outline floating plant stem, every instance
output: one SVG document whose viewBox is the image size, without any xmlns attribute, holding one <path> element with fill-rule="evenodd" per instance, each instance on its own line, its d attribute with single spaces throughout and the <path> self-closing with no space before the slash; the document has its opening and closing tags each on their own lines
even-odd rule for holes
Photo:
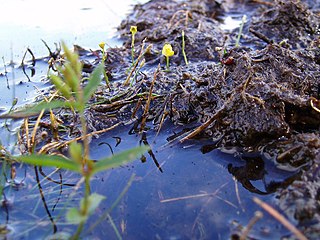
<svg viewBox="0 0 320 240">
<path fill-rule="evenodd" d="M 240 39 L 242 34 L 244 23 L 245 23 L 247 19 L 246 15 L 243 15 L 239 30 L 238 36 L 236 42 L 235 47 L 239 47 Z"/>
</svg>

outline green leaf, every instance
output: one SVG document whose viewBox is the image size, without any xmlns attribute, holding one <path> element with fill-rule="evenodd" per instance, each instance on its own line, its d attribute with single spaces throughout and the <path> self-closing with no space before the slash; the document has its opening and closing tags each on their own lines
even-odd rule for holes
<svg viewBox="0 0 320 240">
<path fill-rule="evenodd" d="M 134 160 L 139 157 L 145 152 L 150 149 L 149 146 L 142 146 L 135 148 L 121 152 L 110 157 L 100 160 L 94 165 L 92 170 L 92 174 L 115 167 L 117 167 L 130 161 Z"/>
<path fill-rule="evenodd" d="M 55 85 L 56 89 L 65 97 L 69 100 L 72 94 L 72 91 L 70 87 L 59 77 L 55 75 L 50 75 L 51 82 Z"/>
<path fill-rule="evenodd" d="M 69 107 L 69 109 L 72 105 L 72 103 L 70 102 L 60 101 L 56 100 L 58 101 L 44 102 L 44 101 L 39 103 L 32 106 L 26 107 L 17 111 L 11 113 L 0 115 L 0 119 L 3 118 L 23 118 L 27 117 L 34 116 L 38 115 L 42 110 L 46 110 L 64 107 Z"/>
<path fill-rule="evenodd" d="M 104 200 L 106 197 L 102 195 L 96 194 L 98 193 L 94 193 L 92 194 L 88 197 L 88 199 L 89 209 L 87 210 L 88 214 L 89 215 L 93 213 L 100 204 L 102 200 Z M 81 209 L 83 209 L 84 205 L 84 199 L 82 199 L 81 202 Z"/>
<path fill-rule="evenodd" d="M 79 55 L 76 53 L 69 50 L 66 44 L 62 41 L 62 45 L 66 58 L 71 64 L 72 68 L 76 71 L 74 72 L 81 74 L 82 70 L 82 64 L 80 60 L 79 59 Z"/>
<path fill-rule="evenodd" d="M 62 69 L 61 72 L 63 74 L 65 81 L 70 88 L 77 94 L 78 94 L 80 82 L 79 76 L 80 74 L 76 72 L 76 71 L 70 63 L 66 63 Z"/>
<path fill-rule="evenodd" d="M 78 208 L 73 208 L 69 209 L 67 213 L 66 218 L 68 222 L 74 224 L 78 224 L 87 220 L 87 219 L 97 208 L 100 205 L 101 201 L 105 199 L 105 197 L 96 193 L 92 193 L 88 198 L 88 208 L 86 211 L 82 208 L 86 207 L 84 205 L 84 198 L 82 199 L 81 200 L 80 206 L 81 210 L 76 209 Z M 83 211 L 84 214 L 84 212 L 88 213 L 86 215 L 82 214 Z"/>
<path fill-rule="evenodd" d="M 29 164 L 38 166 L 55 167 L 63 169 L 81 173 L 82 167 L 81 169 L 81 164 L 78 163 L 67 159 L 60 156 L 40 155 L 31 154 L 33 155 L 19 156 L 14 159 Z"/>
<path fill-rule="evenodd" d="M 69 209 L 66 215 L 66 219 L 68 223 L 75 224 L 80 224 L 82 222 L 87 221 L 85 220 L 89 217 L 88 216 L 82 215 L 80 211 L 76 208 L 72 208 L 70 209 Z"/>
<path fill-rule="evenodd" d="M 94 93 L 101 82 L 101 76 L 103 72 L 103 66 L 101 63 L 99 66 L 95 68 L 95 69 L 90 76 L 88 83 L 84 89 L 84 102 L 87 103 L 92 95 Z"/>
<path fill-rule="evenodd" d="M 69 146 L 69 152 L 71 157 L 73 161 L 78 162 L 80 165 L 82 162 L 82 157 L 83 149 L 81 144 L 74 142 L 72 142 Z"/>
</svg>

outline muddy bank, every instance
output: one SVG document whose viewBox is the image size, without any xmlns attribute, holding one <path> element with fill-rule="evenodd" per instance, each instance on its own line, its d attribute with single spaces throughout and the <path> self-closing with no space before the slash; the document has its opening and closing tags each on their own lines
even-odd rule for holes
<svg viewBox="0 0 320 240">
<path fill-rule="evenodd" d="M 136 81 L 150 85 L 157 64 L 161 63 L 164 69 L 164 58 L 159 54 L 165 41 L 172 44 L 175 54 L 170 60 L 170 72 L 159 71 L 153 90 L 162 97 L 154 100 L 148 116 L 158 127 L 164 119 L 181 125 L 192 124 L 204 127 L 194 138 L 211 138 L 216 147 L 239 147 L 245 151 L 267 154 L 270 160 L 288 169 L 301 169 L 302 175 L 287 188 L 278 190 L 279 205 L 289 218 L 296 221 L 299 227 L 308 237 L 315 239 L 320 229 L 319 206 L 320 181 L 319 177 L 320 145 L 320 122 L 319 101 L 320 97 L 319 34 L 319 8 L 314 2 L 284 1 L 257 3 L 248 0 L 243 3 L 204 1 L 173 2 L 152 1 L 144 5 L 135 7 L 134 12 L 121 25 L 119 29 L 125 42 L 124 49 L 130 49 L 130 36 L 128 30 L 131 25 L 137 25 L 139 30 L 136 37 L 137 43 L 146 38 L 146 44 L 152 43 L 152 50 L 146 54 L 146 72 Z M 234 47 L 239 29 L 228 32 L 222 29 L 221 18 L 235 9 L 245 9 L 248 17 L 240 43 L 240 47 Z M 188 66 L 184 61 L 182 53 L 182 30 L 185 30 L 185 51 L 189 62 Z"/>
<path fill-rule="evenodd" d="M 256 152 L 268 157 L 268 161 L 274 161 L 281 168 L 291 170 L 300 170 L 300 177 L 287 188 L 279 188 L 276 194 L 280 208 L 286 213 L 288 218 L 296 222 L 299 228 L 311 239 L 315 239 L 320 229 L 319 205 L 320 191 L 320 177 L 318 164 L 320 160 L 320 76 L 319 2 L 311 1 L 225 1 L 202 1 L 152 1 L 146 4 L 136 6 L 133 12 L 118 28 L 124 42 L 123 48 L 107 49 L 106 69 L 112 87 L 101 86 L 87 111 L 89 126 L 92 131 L 103 129 L 116 123 L 133 124 L 132 132 L 142 132 L 147 130 L 145 123 L 160 131 L 164 123 L 169 122 L 190 128 L 189 132 L 174 140 L 187 141 L 194 139 L 211 139 L 213 148 L 227 149 L 235 147 L 244 152 Z M 247 15 L 239 45 L 236 47 L 239 28 L 229 31 L 223 29 L 223 19 L 227 16 L 232 16 L 241 22 L 243 12 Z M 79 135 L 76 127 L 78 121 L 73 114 L 62 111 L 58 114 L 67 127 L 64 138 L 68 138 Z M 161 54 L 164 43 L 170 43 L 175 53 L 170 59 L 170 71 L 165 71 L 165 58 Z M 135 36 L 135 60 L 140 59 L 135 69 L 131 61 L 131 36 L 129 31 L 131 26 L 137 26 L 138 30 Z M 97 57 L 95 63 L 87 63 L 86 69 L 89 73 L 95 65 L 101 62 L 100 52 L 96 51 L 92 54 Z M 185 34 L 185 50 L 182 46 L 182 30 Z M 122 85 L 125 79 L 129 81 L 129 86 Z M 183 49 L 188 60 L 188 65 L 183 56 Z M 150 100 L 150 108 L 146 110 Z"/>
</svg>

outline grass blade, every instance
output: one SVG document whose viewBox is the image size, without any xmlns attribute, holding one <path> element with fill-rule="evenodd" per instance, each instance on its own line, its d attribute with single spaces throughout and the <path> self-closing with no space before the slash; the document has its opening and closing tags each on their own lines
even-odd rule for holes
<svg viewBox="0 0 320 240">
<path fill-rule="evenodd" d="M 11 118 L 16 119 L 29 117 L 38 115 L 42 110 L 46 110 L 64 107 L 70 107 L 71 105 L 71 103 L 70 102 L 60 101 L 53 101 L 49 102 L 41 102 L 37 104 L 30 107 L 30 106 L 25 108 L 11 113 L 0 115 L 0 119 L 7 118 Z"/>
<path fill-rule="evenodd" d="M 77 163 L 67 159 L 59 156 L 41 155 L 36 155 L 34 154 L 32 155 L 19 156 L 15 158 L 18 160 L 18 161 L 33 165 L 40 166 L 51 167 L 55 167 L 76 172 L 81 172 L 81 165 Z"/>
<path fill-rule="evenodd" d="M 101 77 L 103 70 L 103 65 L 99 65 L 92 73 L 90 76 L 89 81 L 85 88 L 84 89 L 84 99 L 85 103 L 87 103 L 93 93 L 95 92 L 101 81 Z"/>
<path fill-rule="evenodd" d="M 94 166 L 92 170 L 92 174 L 115 167 L 117 167 L 130 161 L 134 160 L 140 156 L 149 149 L 149 146 L 141 146 L 136 148 L 135 148 L 121 152 L 112 156 L 98 161 Z"/>
</svg>

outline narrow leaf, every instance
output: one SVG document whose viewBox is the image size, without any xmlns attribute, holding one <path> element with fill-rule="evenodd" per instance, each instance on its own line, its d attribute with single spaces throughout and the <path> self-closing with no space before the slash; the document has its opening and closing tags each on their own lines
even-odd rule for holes
<svg viewBox="0 0 320 240">
<path fill-rule="evenodd" d="M 135 148 L 121 152 L 112 156 L 98 161 L 94 166 L 92 170 L 92 174 L 115 167 L 117 167 L 128 162 L 136 159 L 149 149 L 149 147 L 147 146 L 141 146 L 136 148 Z"/>
<path fill-rule="evenodd" d="M 32 106 L 29 106 L 24 108 L 17 111 L 6 114 L 0 115 L 0 119 L 3 118 L 15 118 L 15 119 L 19 118 L 23 118 L 27 117 L 34 116 L 38 115 L 42 110 L 46 110 L 64 107 L 71 107 L 72 105 L 72 103 L 63 101 L 53 101 L 49 102 L 41 102 Z"/>
<path fill-rule="evenodd" d="M 81 73 L 82 69 L 82 64 L 80 60 L 79 61 L 79 56 L 76 52 L 69 50 L 69 49 L 66 44 L 62 41 L 62 45 L 66 58 L 71 64 L 76 73 Z"/>
<path fill-rule="evenodd" d="M 72 91 L 70 87 L 59 77 L 55 75 L 50 75 L 51 82 L 55 85 L 56 88 L 62 95 L 68 99 L 70 99 Z"/>
<path fill-rule="evenodd" d="M 80 224 L 82 222 L 86 221 L 87 217 L 87 216 L 82 215 L 77 208 L 72 208 L 70 209 L 69 209 L 66 215 L 66 219 L 68 223 L 75 224 Z"/>
<path fill-rule="evenodd" d="M 59 156 L 41 155 L 34 155 L 36 154 L 32 155 L 20 156 L 16 157 L 17 160 L 25 163 L 38 166 L 55 167 L 76 172 L 81 172 L 81 165 L 77 163 Z"/>
<path fill-rule="evenodd" d="M 82 163 L 82 159 L 83 149 L 81 144 L 74 142 L 72 142 L 69 146 L 69 153 L 73 161 L 78 162 L 80 164 Z"/>
<path fill-rule="evenodd" d="M 96 194 L 98 193 L 94 193 L 90 195 L 88 199 L 89 203 L 88 214 L 92 214 L 100 204 L 102 200 L 104 200 L 106 197 L 102 195 Z M 82 199 L 81 202 L 81 210 L 84 206 L 84 199 Z"/>
<path fill-rule="evenodd" d="M 103 70 L 103 66 L 102 64 L 95 68 L 95 69 L 90 76 L 88 83 L 84 89 L 84 99 L 85 103 L 87 103 L 94 92 L 95 92 L 101 81 L 101 77 Z"/>
<path fill-rule="evenodd" d="M 76 71 L 70 63 L 66 63 L 62 69 L 61 73 L 63 74 L 65 81 L 72 90 L 77 94 L 79 90 L 80 80 L 78 74 L 81 74 L 74 71 Z"/>
</svg>

